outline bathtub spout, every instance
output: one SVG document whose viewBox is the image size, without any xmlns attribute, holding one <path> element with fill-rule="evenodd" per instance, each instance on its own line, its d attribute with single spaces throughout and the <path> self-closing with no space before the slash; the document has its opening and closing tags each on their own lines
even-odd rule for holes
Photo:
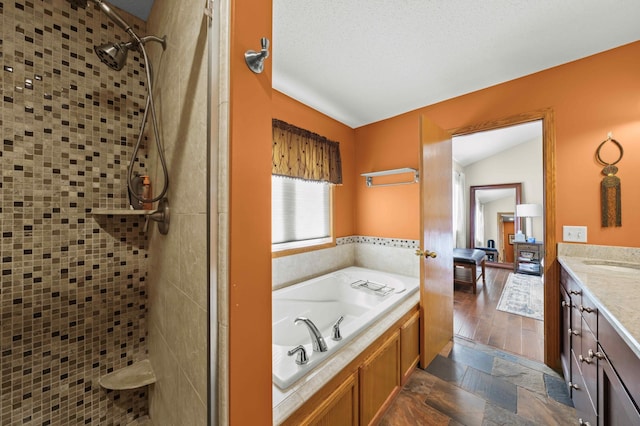
<svg viewBox="0 0 640 426">
<path fill-rule="evenodd" d="M 307 326 L 311 339 L 314 352 L 325 352 L 328 350 L 327 345 L 323 337 L 313 322 L 309 319 L 305 317 L 297 317 L 294 322 L 297 326 L 301 321 Z"/>
</svg>

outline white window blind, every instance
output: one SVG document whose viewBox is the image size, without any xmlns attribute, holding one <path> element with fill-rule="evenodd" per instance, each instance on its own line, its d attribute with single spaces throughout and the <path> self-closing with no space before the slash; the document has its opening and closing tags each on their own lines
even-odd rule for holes
<svg viewBox="0 0 640 426">
<path fill-rule="evenodd" d="M 293 248 L 323 243 L 331 238 L 330 221 L 330 185 L 325 182 L 306 181 L 273 175 L 272 180 L 272 242 L 274 250 Z"/>
</svg>

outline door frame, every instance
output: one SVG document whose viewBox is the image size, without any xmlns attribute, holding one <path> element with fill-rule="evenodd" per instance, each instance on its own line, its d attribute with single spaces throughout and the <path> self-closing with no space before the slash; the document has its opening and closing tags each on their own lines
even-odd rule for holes
<svg viewBox="0 0 640 426">
<path fill-rule="evenodd" d="M 560 309 L 557 308 L 560 302 L 558 274 L 556 227 L 556 202 L 555 119 L 552 108 L 547 108 L 523 113 L 503 118 L 447 130 L 455 137 L 483 131 L 492 130 L 540 120 L 543 127 L 543 180 L 544 202 L 544 266 L 543 270 L 545 283 L 544 290 L 544 363 L 554 369 L 560 371 Z"/>
</svg>

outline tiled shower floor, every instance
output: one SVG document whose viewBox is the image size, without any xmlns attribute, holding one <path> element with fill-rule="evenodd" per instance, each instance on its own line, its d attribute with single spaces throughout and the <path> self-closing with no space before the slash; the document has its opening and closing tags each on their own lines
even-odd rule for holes
<svg viewBox="0 0 640 426">
<path fill-rule="evenodd" d="M 452 343 L 436 357 L 426 369 L 416 369 L 384 415 L 380 423 L 385 426 L 432 425 L 558 425 L 577 424 L 577 416 L 561 376 L 543 364 L 480 344 L 456 337 Z"/>
</svg>

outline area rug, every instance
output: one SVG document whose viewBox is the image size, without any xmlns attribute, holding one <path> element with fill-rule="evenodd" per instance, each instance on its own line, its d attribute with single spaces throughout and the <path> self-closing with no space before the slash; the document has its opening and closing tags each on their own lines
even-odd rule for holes
<svg viewBox="0 0 640 426">
<path fill-rule="evenodd" d="M 538 276 L 510 273 L 509 275 L 496 309 L 502 311 L 511 313 L 539 320 L 543 320 L 543 280 Z"/>
</svg>

